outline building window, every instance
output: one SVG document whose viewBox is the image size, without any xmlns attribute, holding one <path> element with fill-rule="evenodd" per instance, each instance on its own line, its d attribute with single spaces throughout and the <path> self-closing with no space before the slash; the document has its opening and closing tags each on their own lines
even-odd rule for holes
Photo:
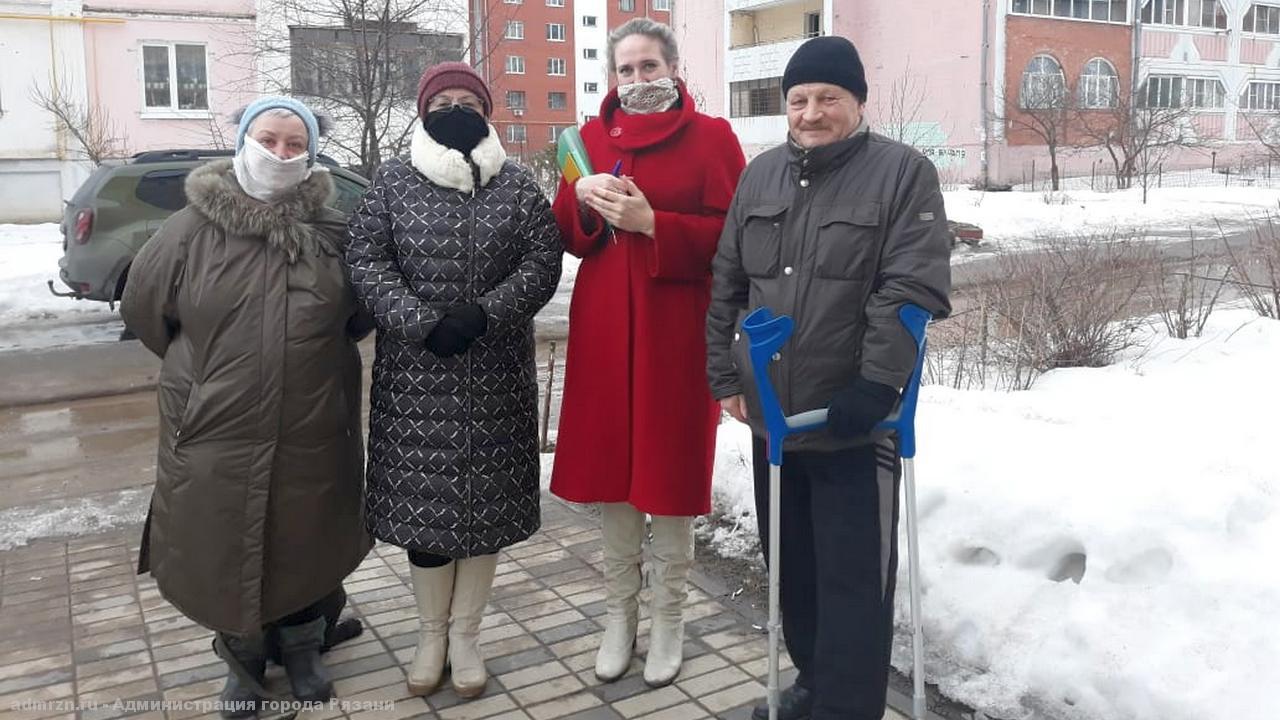
<svg viewBox="0 0 1280 720">
<path fill-rule="evenodd" d="M 1121 23 L 1128 23 L 1128 0 L 1012 0 L 1012 13 Z"/>
<path fill-rule="evenodd" d="M 584 59 L 590 60 L 594 60 L 598 58 L 598 50 L 595 48 L 585 48 L 583 51 L 583 55 Z"/>
<path fill-rule="evenodd" d="M 1078 83 L 1078 99 L 1080 108 L 1093 109 L 1106 109 L 1115 107 L 1117 103 L 1118 78 L 1115 70 L 1110 62 L 1102 58 L 1095 58 L 1087 63 Z"/>
<path fill-rule="evenodd" d="M 395 42 L 389 53 L 389 67 L 385 79 L 381 69 L 376 78 L 363 75 L 356 70 L 357 61 L 370 58 L 370 53 L 379 52 L 362 43 L 363 37 L 349 27 L 296 27 L 289 28 L 291 91 L 295 94 L 346 101 L 374 84 L 380 89 L 388 79 L 395 97 L 411 100 L 417 97 L 417 83 L 424 69 L 440 62 L 462 60 L 462 38 L 459 34 L 405 31 L 397 33 Z"/>
<path fill-rule="evenodd" d="M 594 82 L 585 82 L 583 88 L 584 86 L 584 92 L 589 94 L 593 94 L 598 92 L 598 83 Z"/>
<path fill-rule="evenodd" d="M 635 4 L 634 0 L 619 0 L 619 10 L 625 12 L 635 12 Z"/>
<path fill-rule="evenodd" d="M 547 40 L 561 42 L 565 41 L 566 34 L 565 31 L 565 25 L 561 23 L 548 23 L 546 27 L 546 36 Z"/>
<path fill-rule="evenodd" d="M 523 110 L 526 106 L 526 95 L 524 91 L 507 90 L 506 93 L 506 102 L 507 108 L 515 110 Z"/>
<path fill-rule="evenodd" d="M 1208 28 L 1227 30 L 1227 15 L 1219 0 L 1147 0 L 1142 9 L 1142 22 L 1149 24 Z"/>
<path fill-rule="evenodd" d="M 546 0 L 546 6 L 551 7 L 565 7 L 565 0 Z"/>
<path fill-rule="evenodd" d="M 509 4 L 518 5 L 523 3 L 523 0 L 504 0 L 504 4 Z"/>
<path fill-rule="evenodd" d="M 567 73 L 567 61 L 563 58 L 549 58 L 547 62 L 547 74 L 550 76 L 565 76 Z"/>
<path fill-rule="evenodd" d="M 584 15 L 582 19 L 583 25 L 585 27 L 597 27 L 597 20 L 596 16 Z"/>
<path fill-rule="evenodd" d="M 1144 106 L 1154 108 L 1175 108 L 1182 107 L 1207 110 L 1219 110 L 1225 108 L 1225 88 L 1219 80 L 1208 78 L 1186 78 L 1178 76 L 1153 75 L 1147 79 L 1140 97 L 1143 101 Z"/>
<path fill-rule="evenodd" d="M 669 12 L 671 9 L 671 0 L 652 0 L 651 5 L 652 10 L 657 11 L 665 11 Z"/>
<path fill-rule="evenodd" d="M 512 124 L 507 126 L 507 141 L 510 143 L 524 143 L 527 139 L 527 129 L 525 125 L 521 124 Z"/>
<path fill-rule="evenodd" d="M 1061 65 L 1053 58 L 1046 55 L 1040 55 L 1032 58 L 1023 74 L 1019 102 L 1022 109 L 1050 109 L 1063 107 L 1066 96 L 1066 85 Z"/>
<path fill-rule="evenodd" d="M 1268 82 L 1252 81 L 1248 86 L 1241 99 L 1241 104 L 1245 109 L 1261 111 L 1280 111 L 1280 82 Z"/>
<path fill-rule="evenodd" d="M 1280 34 L 1280 7 L 1255 4 L 1249 8 L 1244 17 L 1243 28 L 1244 32 L 1251 32 L 1263 34 Z"/>
<path fill-rule="evenodd" d="M 525 64 L 523 56 L 508 56 L 506 60 L 506 72 L 512 74 L 525 74 Z"/>
<path fill-rule="evenodd" d="M 567 94 L 563 92 L 548 92 L 548 108 L 554 110 L 560 110 L 567 109 Z"/>
<path fill-rule="evenodd" d="M 560 136 L 567 128 L 567 126 L 560 126 L 552 125 L 549 126 L 550 134 L 550 143 L 556 143 Z"/>
<path fill-rule="evenodd" d="M 815 12 L 805 13 L 804 24 L 804 38 L 811 38 L 821 36 L 822 20 L 821 13 Z"/>
<path fill-rule="evenodd" d="M 509 20 L 506 24 L 506 28 L 504 38 L 514 40 L 520 40 L 524 39 L 524 25 L 523 21 Z"/>
<path fill-rule="evenodd" d="M 168 45 L 143 45 L 144 80 L 144 100 L 146 109 L 175 110 L 208 110 L 208 77 L 205 45 L 172 44 Z"/>
<path fill-rule="evenodd" d="M 1200 78 L 1187 78 L 1185 82 L 1185 90 L 1184 97 L 1188 107 L 1196 109 L 1223 109 L 1225 105 L 1225 89 L 1222 83 L 1216 79 Z"/>
<path fill-rule="evenodd" d="M 763 79 L 734 82 L 730 84 L 731 109 L 730 117 L 754 117 L 783 115 L 782 104 L 781 76 Z"/>
<path fill-rule="evenodd" d="M 1183 78 L 1175 76 L 1163 76 L 1153 75 L 1148 78 L 1145 84 L 1145 90 L 1142 94 L 1145 107 L 1154 108 L 1172 108 L 1181 107 L 1182 103 L 1183 83 Z"/>
</svg>

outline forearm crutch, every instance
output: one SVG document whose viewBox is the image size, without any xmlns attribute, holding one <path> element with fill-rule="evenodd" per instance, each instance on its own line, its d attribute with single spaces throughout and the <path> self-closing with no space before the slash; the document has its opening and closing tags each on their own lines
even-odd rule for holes
<svg viewBox="0 0 1280 720">
<path fill-rule="evenodd" d="M 826 408 L 784 416 L 767 370 L 793 331 L 794 323 L 789 316 L 774 316 L 768 308 L 759 308 L 743 319 L 742 328 L 749 341 L 749 351 L 762 412 L 768 435 L 767 444 L 770 467 L 769 483 L 768 614 L 769 658 L 767 694 L 770 720 L 777 720 L 779 700 L 780 562 L 780 488 L 784 441 L 788 434 L 822 429 L 827 419 Z M 925 348 L 925 329 L 932 316 L 920 306 L 906 304 L 899 309 L 899 318 L 916 343 L 916 361 L 897 410 L 875 427 L 875 432 L 894 433 L 898 439 L 898 451 L 903 460 L 906 498 L 911 608 L 913 631 L 913 719 L 924 720 L 926 704 L 923 668 L 923 632 L 920 606 L 918 544 L 913 458 L 915 454 L 914 420 Z"/>
</svg>

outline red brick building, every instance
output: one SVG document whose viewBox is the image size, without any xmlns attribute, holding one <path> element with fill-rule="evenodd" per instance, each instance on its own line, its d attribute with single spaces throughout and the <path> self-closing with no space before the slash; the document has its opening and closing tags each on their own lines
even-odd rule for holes
<svg viewBox="0 0 1280 720">
<path fill-rule="evenodd" d="M 669 23 L 672 0 L 473 0 L 470 5 L 471 36 L 478 37 L 470 59 L 489 83 L 494 101 L 493 123 L 501 134 L 508 153 L 525 159 L 548 147 L 559 131 L 595 114 L 609 87 L 605 59 L 607 32 L 633 18 L 646 16 Z"/>
</svg>

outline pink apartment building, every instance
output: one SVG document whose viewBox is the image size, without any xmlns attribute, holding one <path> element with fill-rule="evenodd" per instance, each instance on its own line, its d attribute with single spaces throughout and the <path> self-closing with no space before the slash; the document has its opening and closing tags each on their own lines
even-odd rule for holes
<svg viewBox="0 0 1280 720">
<path fill-rule="evenodd" d="M 912 143 L 937 163 L 944 179 L 959 182 L 989 177 L 992 182 L 1024 180 L 1029 164 L 1039 160 L 1039 172 L 1048 167 L 1045 143 L 1016 122 L 1034 93 L 1052 87 L 1074 108 L 1100 118 L 1136 85 L 1139 102 L 1188 108 L 1200 148 L 1186 150 L 1170 160 L 1172 166 L 1208 166 L 1212 152 L 1219 160 L 1257 157 L 1261 151 L 1258 132 L 1280 134 L 1280 0 L 974 0 L 967 2 L 908 3 L 892 0 L 688 0 L 676 4 L 673 22 L 680 37 L 685 77 L 700 94 L 707 111 L 728 117 L 750 155 L 785 140 L 786 124 L 780 100 L 780 80 L 791 53 L 808 37 L 832 32 L 852 39 L 862 55 L 869 83 L 868 116 L 875 129 Z M 1068 148 L 1069 163 L 1086 168 L 1103 154 L 1097 148 Z"/>
<path fill-rule="evenodd" d="M 0 3 L 0 190 L 0 221 L 57 221 L 63 199 L 69 198 L 90 170 L 79 147 L 31 97 L 32 89 L 58 87 L 71 102 L 98 110 L 114 124 L 117 154 L 129 154 L 162 148 L 219 146 L 230 141 L 226 115 L 252 98 L 256 91 L 253 50 L 256 30 L 254 0 L 108 0 L 97 4 L 66 0 L 12 0 Z"/>
</svg>

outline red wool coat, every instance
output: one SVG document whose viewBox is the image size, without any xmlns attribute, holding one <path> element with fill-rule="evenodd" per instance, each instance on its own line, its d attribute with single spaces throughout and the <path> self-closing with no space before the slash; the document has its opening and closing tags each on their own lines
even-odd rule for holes
<svg viewBox="0 0 1280 720">
<path fill-rule="evenodd" d="M 552 207 L 569 252 L 582 258 L 571 302 L 564 389 L 551 491 L 572 502 L 627 502 L 649 514 L 689 516 L 708 513 L 719 407 L 710 394 L 705 375 L 705 325 L 713 259 L 724 218 L 745 163 L 740 144 L 726 120 L 702 115 L 681 83 L 682 107 L 649 116 L 621 113 L 615 90 L 604 100 L 599 117 L 587 123 L 580 131 L 595 172 L 609 172 L 621 159 L 621 174 L 631 176 L 656 213 L 654 238 L 620 230 L 612 241 L 593 210 L 594 227 L 584 228 L 574 188 L 562 182 Z"/>
</svg>

